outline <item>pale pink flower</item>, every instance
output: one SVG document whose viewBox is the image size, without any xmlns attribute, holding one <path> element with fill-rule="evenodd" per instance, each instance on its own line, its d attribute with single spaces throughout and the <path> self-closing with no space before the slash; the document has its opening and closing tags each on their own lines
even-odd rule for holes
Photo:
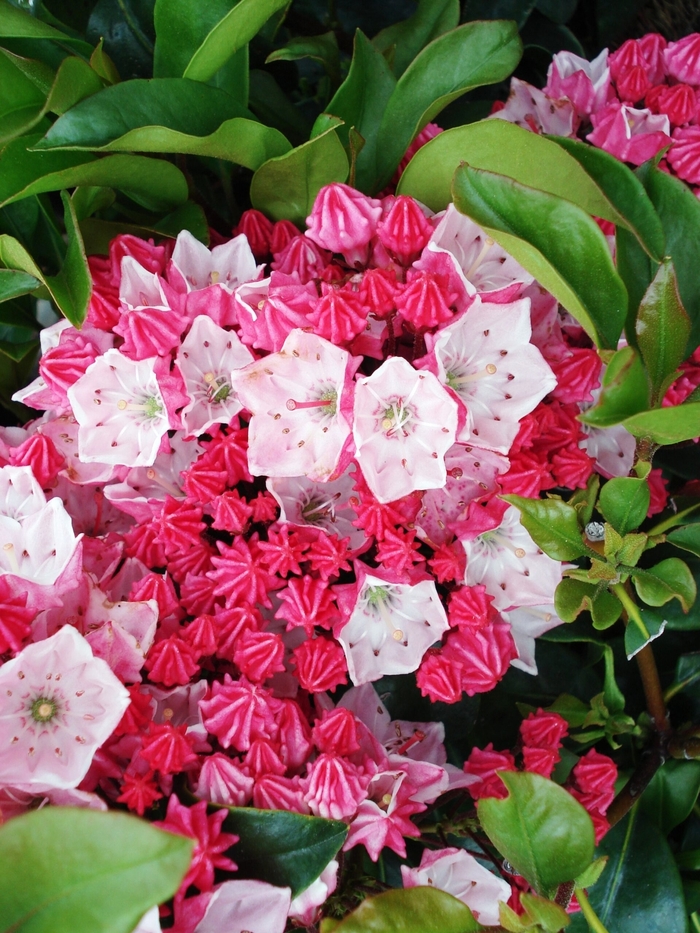
<svg viewBox="0 0 700 933">
<path fill-rule="evenodd" d="M 351 396 L 351 379 L 360 361 L 324 339 L 297 329 L 289 334 L 280 352 L 272 354 L 233 373 L 231 383 L 241 402 L 252 414 L 249 429 L 249 469 L 252 474 L 276 477 L 303 476 L 322 482 L 332 478 L 339 466 L 343 450 L 350 438 L 349 408 Z"/>
<path fill-rule="evenodd" d="M 19 521 L 40 510 L 46 506 L 46 498 L 30 467 L 26 466 L 18 467 L 8 465 L 0 468 L 0 515 Z"/>
<path fill-rule="evenodd" d="M 230 376 L 232 372 L 245 366 L 254 360 L 252 353 L 245 347 L 234 332 L 224 330 L 206 316 L 200 315 L 195 320 L 177 355 L 177 364 L 183 376 L 190 400 L 181 413 L 186 433 L 199 436 L 215 423 L 228 424 L 242 407 L 230 384 Z"/>
<path fill-rule="evenodd" d="M 570 100 L 566 97 L 556 100 L 551 99 L 547 94 L 526 82 L 513 77 L 511 81 L 509 97 L 503 109 L 491 115 L 490 118 L 502 119 L 534 132 L 567 137 L 573 137 L 578 127 L 579 119 Z"/>
<path fill-rule="evenodd" d="M 55 584 L 68 569 L 77 554 L 80 538 L 75 535 L 70 517 L 60 499 L 52 499 L 39 509 L 26 515 L 19 520 L 0 514 L 0 574 L 8 574 L 44 587 L 49 587 Z"/>
<path fill-rule="evenodd" d="M 210 899 L 203 918 L 196 927 L 194 933 L 220 933 L 224 930 L 228 933 L 284 933 L 291 901 L 291 889 L 286 887 L 280 888 L 258 880 L 231 880 L 218 885 Z"/>
<path fill-rule="evenodd" d="M 592 144 L 607 151 L 622 161 L 630 162 L 636 166 L 652 158 L 662 149 L 671 143 L 669 118 L 664 114 L 653 115 L 649 109 L 635 109 L 614 99 L 591 117 L 594 128 L 586 137 Z"/>
<path fill-rule="evenodd" d="M 393 582 L 357 561 L 355 569 L 358 582 L 355 601 L 351 608 L 346 622 L 337 627 L 335 634 L 344 649 L 352 683 L 357 685 L 376 680 L 387 674 L 409 673 L 417 669 L 425 652 L 442 634 L 448 627 L 447 617 L 432 579 L 421 581 L 415 585 Z"/>
<path fill-rule="evenodd" d="M 554 590 L 562 578 L 563 568 L 562 563 L 549 557 L 539 549 L 521 523 L 519 511 L 513 506 L 508 506 L 500 526 L 475 537 L 471 540 L 461 539 L 467 558 L 467 565 L 464 583 L 469 586 L 484 585 L 487 593 L 493 597 L 493 607 L 499 610 L 512 607 L 535 606 L 553 602 Z"/>
<path fill-rule="evenodd" d="M 553 603 L 540 605 L 518 607 L 502 612 L 503 619 L 510 623 L 511 633 L 517 650 L 518 656 L 510 662 L 512 666 L 531 674 L 537 675 L 537 668 L 535 657 L 535 639 L 563 623 L 556 614 Z"/>
<path fill-rule="evenodd" d="M 335 890 L 337 886 L 337 878 L 339 863 L 333 858 L 314 882 L 292 900 L 289 909 L 289 917 L 307 927 L 314 923 L 318 910 Z"/>
<path fill-rule="evenodd" d="M 357 813 L 352 820 L 343 850 L 347 851 L 357 845 L 364 845 L 371 859 L 376 862 L 384 847 L 388 847 L 401 856 L 406 857 L 405 837 L 420 837 L 420 831 L 411 820 L 411 816 L 425 810 L 426 806 L 414 798 L 415 788 L 410 782 L 405 771 L 387 771 L 379 772 L 372 777 L 368 789 L 368 798 L 360 803 Z"/>
<path fill-rule="evenodd" d="M 392 357 L 385 361 L 371 376 L 357 380 L 353 431 L 356 447 L 356 456 L 370 490 L 381 503 L 396 500 L 416 490 L 442 487 L 446 482 L 445 454 L 454 442 L 457 426 L 457 405 L 431 372 L 418 372 L 404 358 Z"/>
<path fill-rule="evenodd" d="M 67 392 L 78 426 L 79 455 L 84 461 L 130 466 L 147 466 L 154 463 L 164 434 L 170 427 L 165 402 L 154 371 L 155 359 L 134 361 L 112 348 L 96 360 Z"/>
<path fill-rule="evenodd" d="M 35 792 L 51 789 L 76 787 L 86 774 L 96 751 L 112 733 L 130 702 L 129 693 L 104 661 L 94 657 L 88 643 L 72 625 L 66 625 L 50 638 L 30 645 L 0 668 L 0 688 L 4 697 L 0 720 L 0 782 Z"/>
<path fill-rule="evenodd" d="M 608 50 L 604 49 L 595 59 L 589 61 L 568 51 L 561 51 L 554 55 L 547 74 L 547 83 L 543 90 L 546 95 L 555 99 L 566 97 L 572 102 L 578 115 L 585 116 L 600 109 L 606 103 L 610 89 L 610 69 L 608 65 Z"/>
<path fill-rule="evenodd" d="M 463 849 L 448 847 L 436 851 L 424 850 L 419 867 L 401 866 L 402 879 L 404 888 L 428 886 L 447 892 L 466 904 L 481 924 L 494 926 L 499 924 L 499 902 L 507 903 L 511 894 L 510 884 L 485 868 L 471 855 Z"/>
<path fill-rule="evenodd" d="M 162 281 L 157 273 L 150 272 L 132 257 L 127 255 L 122 258 L 121 265 L 121 276 L 119 292 L 120 301 L 128 311 L 148 309 L 170 311 L 170 305 L 163 288 Z"/>
<path fill-rule="evenodd" d="M 241 234 L 210 250 L 187 230 L 183 230 L 178 235 L 173 252 L 168 274 L 170 280 L 175 287 L 184 288 L 188 292 L 200 290 L 212 286 L 217 285 L 231 293 L 241 284 L 256 280 L 264 267 L 257 265 L 246 236 Z"/>
</svg>

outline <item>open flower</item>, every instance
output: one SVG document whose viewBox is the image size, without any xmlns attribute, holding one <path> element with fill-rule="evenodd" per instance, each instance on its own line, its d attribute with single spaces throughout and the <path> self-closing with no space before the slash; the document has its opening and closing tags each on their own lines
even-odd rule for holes
<svg viewBox="0 0 700 933">
<path fill-rule="evenodd" d="M 0 714 L 0 783 L 39 792 L 50 789 L 76 787 L 87 773 L 95 752 L 113 732 L 130 702 L 129 693 L 103 660 L 94 657 L 89 645 L 73 626 L 66 625 L 50 638 L 30 645 L 0 668 L 0 689 L 3 695 L 3 705 Z"/>
</svg>

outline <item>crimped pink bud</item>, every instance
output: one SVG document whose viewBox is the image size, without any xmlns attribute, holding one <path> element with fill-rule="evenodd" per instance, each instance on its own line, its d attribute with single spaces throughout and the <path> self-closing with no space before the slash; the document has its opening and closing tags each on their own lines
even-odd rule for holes
<svg viewBox="0 0 700 933">
<path fill-rule="evenodd" d="M 434 328 L 452 319 L 454 314 L 451 308 L 458 296 L 448 290 L 440 275 L 427 272 L 423 272 L 415 275 L 396 300 L 397 308 L 416 331 L 423 331 Z"/>
<path fill-rule="evenodd" d="M 324 711 L 322 718 L 317 721 L 313 729 L 313 737 L 314 743 L 320 752 L 349 756 L 360 749 L 358 740 L 357 721 L 355 715 L 349 710 L 339 707 L 333 710 Z"/>
<path fill-rule="evenodd" d="M 635 39 L 629 39 L 618 50 L 611 55 L 609 60 L 611 73 L 621 99 L 625 102 L 634 103 L 642 99 L 651 86 L 651 82 L 648 73 L 648 66 L 641 49 Z"/>
<path fill-rule="evenodd" d="M 406 267 L 416 260 L 430 239 L 433 229 L 415 200 L 406 196 L 397 196 L 389 211 L 380 221 L 377 230 L 377 234 L 382 245 Z"/>
<path fill-rule="evenodd" d="M 695 85 L 700 84 L 700 33 L 694 33 L 684 37 L 678 41 L 669 43 L 663 54 L 668 75 L 677 81 Z"/>
<path fill-rule="evenodd" d="M 149 651 L 145 666 L 149 672 L 151 681 L 168 686 L 183 685 L 188 683 L 194 674 L 199 671 L 199 666 L 196 651 L 180 637 L 174 635 L 156 643 Z"/>
<path fill-rule="evenodd" d="M 416 680 L 423 696 L 428 696 L 432 702 L 456 703 L 462 698 L 461 664 L 455 662 L 438 651 L 430 651 L 424 657 L 416 674 Z"/>
<path fill-rule="evenodd" d="M 700 184 L 700 126 L 688 126 L 681 128 L 677 128 L 673 133 L 673 144 L 667 155 L 667 161 L 677 175 L 685 181 L 691 184 Z"/>
<path fill-rule="evenodd" d="M 65 461 L 65 457 L 59 452 L 51 439 L 43 434 L 34 434 L 18 446 L 10 449 L 10 463 L 15 466 L 29 466 L 41 487 L 45 488 L 53 483 Z"/>
<path fill-rule="evenodd" d="M 359 295 L 348 289 L 338 289 L 324 284 L 322 297 L 308 317 L 309 323 L 313 325 L 315 333 L 337 345 L 349 343 L 364 330 L 369 309 L 362 304 Z"/>
<path fill-rule="evenodd" d="M 508 624 L 495 622 L 476 631 L 465 629 L 452 630 L 448 636 L 446 645 L 443 650 L 446 657 L 462 665 L 462 688 L 469 696 L 492 690 L 505 674 L 512 660 L 517 657 L 517 650 Z"/>
<path fill-rule="evenodd" d="M 365 262 L 368 254 L 368 245 L 374 236 L 382 210 L 380 202 L 365 195 L 355 189 L 340 183 L 333 183 L 321 189 L 315 201 L 311 214 L 307 219 L 307 227 L 306 236 L 323 248 L 343 255 L 350 265 Z"/>
<path fill-rule="evenodd" d="M 250 802 L 253 791 L 254 779 L 240 767 L 239 759 L 232 759 L 222 753 L 218 752 L 205 757 L 200 773 L 196 791 L 198 797 L 210 802 L 230 806 L 244 806 Z"/>
<path fill-rule="evenodd" d="M 666 114 L 672 126 L 678 127 L 688 123 L 695 117 L 698 109 L 698 103 L 695 90 L 688 84 L 678 84 L 673 86 L 661 85 L 658 93 L 654 95 L 653 101 L 654 106 L 649 108 L 654 112 Z"/>
<path fill-rule="evenodd" d="M 641 50 L 647 65 L 649 79 L 652 83 L 656 84 L 664 80 L 666 73 L 666 68 L 664 58 L 665 49 L 667 48 L 667 42 L 665 38 L 658 33 L 648 33 L 638 40 L 638 45 Z"/>
<path fill-rule="evenodd" d="M 339 756 L 322 753 L 309 768 L 308 777 L 302 781 L 305 800 L 314 815 L 329 819 L 347 819 L 354 816 L 360 803 L 367 797 L 367 778 L 354 765 Z"/>
<path fill-rule="evenodd" d="M 266 216 L 256 209 L 249 209 L 243 213 L 238 224 L 232 232 L 234 237 L 244 233 L 256 260 L 261 261 L 267 257 L 271 250 L 271 239 L 273 232 L 273 224 Z"/>
<path fill-rule="evenodd" d="M 318 637 L 306 641 L 293 651 L 292 655 L 296 670 L 296 675 L 302 687 L 312 693 L 317 693 L 334 690 L 338 686 L 347 682 L 347 667 L 344 652 L 338 643 L 328 638 Z"/>
<path fill-rule="evenodd" d="M 276 673 L 284 671 L 283 659 L 284 655 L 284 645 L 280 635 L 272 632 L 262 632 L 246 630 L 242 633 L 234 651 L 234 660 L 241 671 L 252 682 L 261 683 Z"/>
<path fill-rule="evenodd" d="M 475 776 L 478 780 L 466 787 L 474 800 L 489 797 L 504 799 L 507 795 L 506 787 L 498 776 L 496 771 L 515 771 L 515 761 L 510 752 L 498 752 L 493 749 L 493 744 L 489 743 L 484 749 L 473 748 L 468 759 L 464 764 L 463 769 L 466 774 Z"/>
</svg>

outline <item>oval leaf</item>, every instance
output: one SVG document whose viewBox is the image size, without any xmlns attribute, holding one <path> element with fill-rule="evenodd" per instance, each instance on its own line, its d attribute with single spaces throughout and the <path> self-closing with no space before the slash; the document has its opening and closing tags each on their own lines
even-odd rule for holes
<svg viewBox="0 0 700 933">
<path fill-rule="evenodd" d="M 677 547 L 690 552 L 700 557 L 700 524 L 696 523 L 683 526 L 672 531 L 667 534 L 667 541 L 673 544 Z"/>
<path fill-rule="evenodd" d="M 632 579 L 638 595 L 648 605 L 657 607 L 664 605 L 672 599 L 677 598 L 686 613 L 690 608 L 696 599 L 697 589 L 695 581 L 686 563 L 678 558 L 668 558 L 646 570 L 638 570 L 633 573 Z"/>
<path fill-rule="evenodd" d="M 333 929 L 333 933 L 475 933 L 483 929 L 464 903 L 446 892 L 429 887 L 419 887 L 392 890 L 364 900 L 362 904 Z"/>
<path fill-rule="evenodd" d="M 621 535 L 625 535 L 639 526 L 645 519 L 649 508 L 650 496 L 649 486 L 646 480 L 628 477 L 619 477 L 608 481 L 601 490 L 597 507 L 603 516 Z"/>
<path fill-rule="evenodd" d="M 303 226 L 318 193 L 322 187 L 332 182 L 345 182 L 349 169 L 347 156 L 335 130 L 331 129 L 282 156 L 265 162 L 256 172 L 251 182 L 250 195 L 252 205 L 274 220 L 288 219 L 299 226 Z"/>
<path fill-rule="evenodd" d="M 282 887 L 291 887 L 293 898 L 316 880 L 331 859 L 336 855 L 346 838 L 348 829 L 345 823 L 285 811 L 227 807 L 228 814 L 223 825 L 226 832 L 234 832 L 240 839 L 235 848 L 235 861 L 238 866 L 237 877 L 258 879 Z"/>
<path fill-rule="evenodd" d="M 492 20 L 467 23 L 437 38 L 421 51 L 401 77 L 388 103 L 379 131 L 378 148 L 380 163 L 379 190 L 388 183 L 413 138 L 449 103 L 473 88 L 498 82 L 508 77 L 520 60 L 522 48 L 515 23 L 505 20 Z"/>
<path fill-rule="evenodd" d="M 666 761 L 656 772 L 650 783 L 644 791 L 641 801 L 641 808 L 666 836 L 691 813 L 700 792 L 700 761 L 671 760 Z"/>
<path fill-rule="evenodd" d="M 616 347 L 627 313 L 627 294 L 623 283 L 615 270 L 607 243 L 601 230 L 588 214 L 569 201 L 522 185 L 504 176 L 473 168 L 466 164 L 457 169 L 453 183 L 454 205 L 482 227 L 573 314 L 599 346 Z"/>
<path fill-rule="evenodd" d="M 652 385 L 652 402 L 657 403 L 663 396 L 686 354 L 686 349 L 691 329 L 691 323 L 681 301 L 673 262 L 667 257 L 659 267 L 654 278 L 645 292 L 638 310 L 635 326 L 636 341 Z"/>
<path fill-rule="evenodd" d="M 586 549 L 583 543 L 576 510 L 565 502 L 557 499 L 538 500 L 514 495 L 503 495 L 501 498 L 518 508 L 521 514 L 521 522 L 537 545 L 549 556 L 557 560 L 572 560 L 586 553 Z"/>
<path fill-rule="evenodd" d="M 583 872 L 594 858 L 594 832 L 591 820 L 584 808 L 565 790 L 553 782 L 536 774 L 524 772 L 500 772 L 500 776 L 510 794 L 506 799 L 486 798 L 477 802 L 477 812 L 483 828 L 498 850 L 541 895 L 548 896 L 562 883 L 572 880 Z"/>
<path fill-rule="evenodd" d="M 650 405 L 648 380 L 639 357 L 632 347 L 624 347 L 613 355 L 603 374 L 601 394 L 598 402 L 591 408 L 583 412 L 578 416 L 580 420 L 595 427 L 607 427 L 621 422 L 633 415 L 645 410 Z"/>
<path fill-rule="evenodd" d="M 648 437 L 658 445 L 666 445 L 692 439 L 700 435 L 700 402 L 691 402 L 672 407 L 660 408 L 640 412 L 625 419 L 621 422 L 630 433 L 637 437 Z"/>
<path fill-rule="evenodd" d="M 3 870 L 0 874 L 0 932 L 21 933 L 130 933 L 147 910 L 164 901 L 175 893 L 190 863 L 193 840 L 154 828 L 147 821 L 122 813 L 50 806 L 9 820 L 0 830 L 0 844 L 3 854 Z"/>
</svg>

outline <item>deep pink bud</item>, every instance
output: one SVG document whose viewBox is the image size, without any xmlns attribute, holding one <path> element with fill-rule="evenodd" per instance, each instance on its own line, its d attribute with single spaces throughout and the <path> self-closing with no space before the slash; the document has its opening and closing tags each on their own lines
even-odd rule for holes
<svg viewBox="0 0 700 933">
<path fill-rule="evenodd" d="M 462 665 L 462 689 L 470 696 L 493 689 L 505 674 L 511 661 L 518 656 L 509 625 L 501 622 L 494 622 L 476 631 L 467 629 L 453 629 L 449 634 L 443 651 L 447 658 Z"/>
<path fill-rule="evenodd" d="M 309 639 L 292 652 L 293 662 L 296 666 L 296 675 L 302 687 L 312 693 L 331 691 L 341 684 L 347 683 L 347 666 L 344 651 L 338 643 L 328 638 L 319 637 Z"/>
<path fill-rule="evenodd" d="M 360 803 L 366 798 L 367 777 L 348 761 L 338 756 L 323 753 L 310 765 L 307 778 L 303 780 L 304 798 L 314 815 L 329 819 L 347 819 L 354 816 Z"/>
<path fill-rule="evenodd" d="M 468 786 L 468 790 L 473 799 L 477 800 L 487 797 L 505 798 L 508 794 L 505 786 L 496 773 L 498 771 L 515 771 L 515 761 L 510 752 L 496 752 L 490 742 L 483 750 L 477 748 L 473 749 L 463 767 L 464 773 L 477 777 L 478 781 Z"/>
<path fill-rule="evenodd" d="M 337 345 L 349 343 L 364 330 L 369 309 L 363 305 L 359 295 L 351 290 L 334 288 L 323 284 L 323 295 L 307 318 L 315 333 Z"/>
<path fill-rule="evenodd" d="M 172 774 L 181 772 L 190 764 L 194 764 L 198 759 L 192 748 L 192 741 L 186 734 L 187 724 L 175 727 L 169 723 L 159 724 L 151 722 L 148 736 L 143 739 L 143 746 L 140 754 L 148 763 L 153 770 L 157 770 L 162 774 Z"/>
<path fill-rule="evenodd" d="M 273 231 L 273 224 L 266 216 L 256 209 L 249 209 L 243 213 L 238 224 L 232 232 L 234 236 L 241 234 L 245 234 L 251 249 L 257 261 L 261 261 L 267 258 L 271 250 L 271 239 Z"/>
<path fill-rule="evenodd" d="M 523 766 L 525 771 L 538 774 L 544 777 L 549 778 L 556 765 L 560 759 L 559 753 L 551 749 L 523 747 Z"/>
<path fill-rule="evenodd" d="M 535 748 L 556 750 L 561 747 L 561 741 L 568 733 L 568 723 L 556 713 L 543 711 L 540 707 L 535 713 L 530 713 L 527 719 L 522 722 L 520 728 L 520 734 L 523 745 Z"/>
<path fill-rule="evenodd" d="M 255 780 L 267 774 L 285 775 L 286 768 L 276 751 L 268 740 L 262 739 L 257 739 L 252 742 L 245 759 L 245 766 Z"/>
<path fill-rule="evenodd" d="M 282 251 L 289 243 L 294 238 L 302 235 L 296 226 L 289 220 L 283 219 L 274 224 L 270 241 L 270 250 L 274 256 Z"/>
<path fill-rule="evenodd" d="M 673 133 L 673 144 L 666 156 L 668 163 L 679 177 L 690 184 L 700 184 L 700 126 L 688 126 L 675 129 Z"/>
<path fill-rule="evenodd" d="M 671 87 L 663 86 L 655 101 L 656 107 L 656 112 L 663 113 L 667 115 L 672 126 L 678 127 L 690 122 L 695 117 L 698 107 L 695 90 L 687 84 L 678 84 Z"/>
<path fill-rule="evenodd" d="M 16 466 L 30 466 L 40 486 L 45 488 L 53 483 L 65 462 L 64 456 L 59 452 L 51 439 L 43 434 L 37 433 L 28 438 L 20 445 L 10 449 L 10 463 Z"/>
<path fill-rule="evenodd" d="M 317 721 L 313 729 L 313 740 L 319 751 L 345 756 L 349 756 L 361 748 L 358 741 L 357 722 L 356 717 L 351 711 L 338 706 L 335 710 L 324 711 L 321 719 Z"/>
<path fill-rule="evenodd" d="M 431 273 L 416 273 L 398 297 L 396 303 L 397 308 L 416 331 L 423 331 L 434 328 L 452 319 L 454 314 L 451 308 L 458 296 L 448 290 L 441 280 L 442 276 Z"/>
<path fill-rule="evenodd" d="M 694 85 L 700 85 L 700 33 L 694 33 L 680 39 L 676 42 L 669 43 L 663 54 L 668 75 L 677 81 Z"/>
<path fill-rule="evenodd" d="M 173 635 L 154 644 L 149 652 L 144 665 L 149 672 L 151 681 L 167 686 L 184 685 L 199 671 L 198 657 L 196 651 L 180 637 Z"/>
<path fill-rule="evenodd" d="M 311 214 L 307 219 L 307 227 L 306 236 L 323 248 L 335 253 L 342 253 L 350 265 L 366 262 L 368 252 L 368 245 L 374 236 L 382 210 L 380 202 L 368 197 L 357 190 L 340 183 L 333 183 L 321 189 L 317 196 Z"/>
<path fill-rule="evenodd" d="M 432 702 L 456 703 L 462 698 L 462 689 L 461 664 L 444 656 L 441 652 L 430 650 L 424 657 L 416 674 L 416 680 L 423 696 L 428 696 Z"/>
<path fill-rule="evenodd" d="M 261 683 L 276 673 L 284 671 L 284 645 L 280 635 L 272 632 L 263 632 L 246 630 L 242 633 L 234 651 L 234 661 L 244 675 L 251 681 L 255 683 Z"/>
<path fill-rule="evenodd" d="M 429 241 L 433 229 L 415 200 L 406 196 L 397 196 L 388 213 L 380 220 L 377 230 L 377 234 L 381 243 L 402 265 L 407 266 L 416 260 Z"/>
<path fill-rule="evenodd" d="M 252 796 L 254 781 L 252 777 L 240 767 L 239 759 L 232 759 L 219 751 L 205 757 L 199 776 L 196 790 L 197 796 L 209 802 L 232 806 L 244 806 L 250 802 Z"/>
</svg>

